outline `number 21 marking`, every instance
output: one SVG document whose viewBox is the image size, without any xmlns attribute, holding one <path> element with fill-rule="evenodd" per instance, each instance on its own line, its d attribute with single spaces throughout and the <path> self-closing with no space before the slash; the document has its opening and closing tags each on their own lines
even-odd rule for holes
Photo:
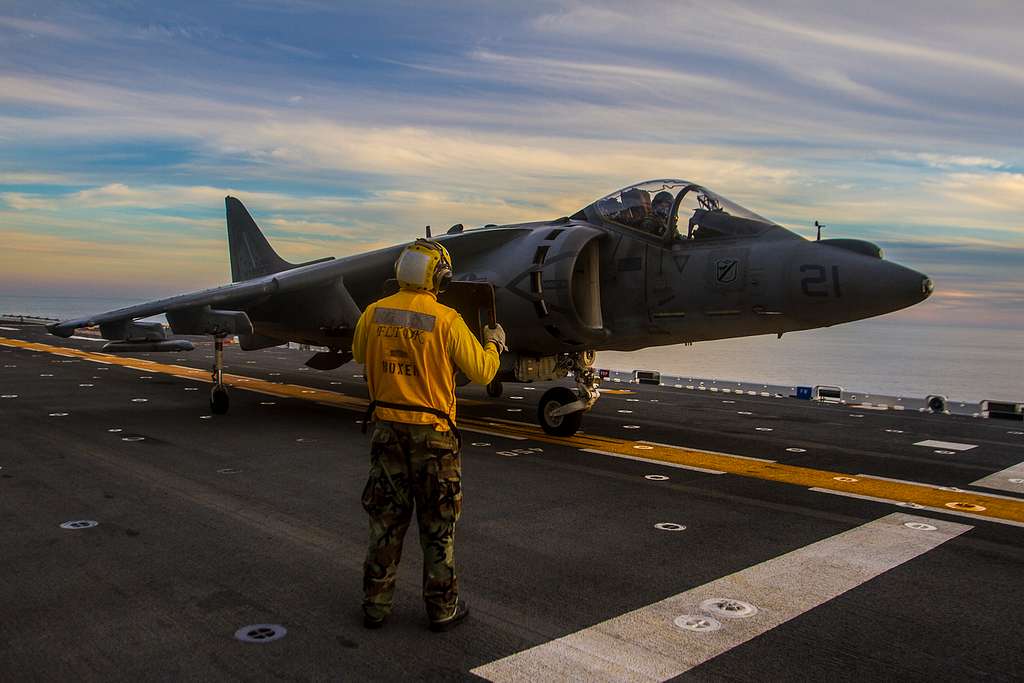
<svg viewBox="0 0 1024 683">
<path fill-rule="evenodd" d="M 829 297 L 829 278 L 825 266 L 805 264 L 800 266 L 800 273 L 813 273 L 813 275 L 808 275 L 801 280 L 801 290 L 806 296 L 815 297 Z M 831 266 L 831 290 L 836 298 L 840 298 L 842 294 L 840 283 L 838 266 Z"/>
</svg>

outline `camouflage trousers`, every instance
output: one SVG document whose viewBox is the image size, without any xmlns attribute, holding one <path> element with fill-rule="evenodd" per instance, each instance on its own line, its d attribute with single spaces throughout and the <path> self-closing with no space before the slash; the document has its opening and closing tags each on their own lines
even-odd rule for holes
<svg viewBox="0 0 1024 683">
<path fill-rule="evenodd" d="M 434 622 L 452 615 L 458 600 L 458 589 L 454 563 L 454 530 L 462 507 L 461 462 L 455 437 L 449 432 L 437 432 L 432 426 L 384 422 L 377 422 L 372 437 L 370 474 L 362 496 L 362 504 L 369 516 L 369 545 L 364 567 L 364 612 L 373 618 L 380 618 L 390 614 L 404 536 L 415 508 L 423 557 L 423 596 L 429 618 Z"/>
</svg>

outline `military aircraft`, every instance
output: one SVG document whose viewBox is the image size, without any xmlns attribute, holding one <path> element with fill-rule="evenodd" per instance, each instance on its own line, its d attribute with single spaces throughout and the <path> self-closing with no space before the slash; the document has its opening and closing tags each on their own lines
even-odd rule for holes
<svg viewBox="0 0 1024 683">
<path fill-rule="evenodd" d="M 487 393 L 500 396 L 503 382 L 539 382 L 573 376 L 577 391 L 559 385 L 548 390 L 538 405 L 538 420 L 547 433 L 573 435 L 599 396 L 595 354 L 601 350 L 622 350 L 818 328 L 879 315 L 913 305 L 930 296 L 934 285 L 926 275 L 886 260 L 877 244 L 855 239 L 824 239 L 808 240 L 696 183 L 666 178 L 639 183 L 607 195 L 570 216 L 553 220 L 465 229 L 458 224 L 437 238 L 451 252 L 456 270 L 451 301 L 475 331 L 494 313 L 506 329 L 509 348 Z M 323 347 L 306 364 L 327 371 L 349 362 L 352 335 L 361 310 L 385 291 L 403 244 L 357 255 L 292 264 L 278 256 L 238 198 L 225 198 L 232 283 L 51 325 L 50 333 L 68 338 L 78 328 L 98 325 L 110 352 L 191 350 L 189 341 L 168 339 L 163 324 L 137 320 L 163 313 L 174 335 L 212 335 L 216 346 L 210 400 L 212 413 L 226 413 L 229 402 L 223 378 L 223 340 L 237 334 L 241 349 L 252 350 L 295 342 Z M 490 305 L 480 303 L 479 287 L 493 293 Z"/>
</svg>

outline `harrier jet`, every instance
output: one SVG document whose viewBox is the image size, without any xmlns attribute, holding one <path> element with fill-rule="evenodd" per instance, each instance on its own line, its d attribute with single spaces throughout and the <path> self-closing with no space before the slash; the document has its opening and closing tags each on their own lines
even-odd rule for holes
<svg viewBox="0 0 1024 683">
<path fill-rule="evenodd" d="M 819 328 L 896 311 L 924 300 L 933 292 L 929 277 L 885 259 L 877 244 L 855 239 L 819 239 L 812 242 L 700 185 L 668 178 L 640 183 L 605 196 L 572 215 L 554 220 L 464 229 L 460 223 L 438 238 L 452 255 L 456 271 L 453 284 L 443 296 L 477 332 L 494 313 L 506 329 L 509 349 L 488 392 L 500 396 L 503 382 L 540 382 L 572 376 L 577 390 L 558 385 L 544 393 L 538 407 L 539 422 L 549 434 L 570 435 L 599 397 L 595 355 L 600 350 L 634 350 L 648 347 Z M 225 198 L 232 283 L 51 325 L 50 333 L 68 338 L 80 327 L 99 326 L 108 351 L 178 351 L 191 349 L 189 341 L 169 339 L 162 324 L 137 320 L 164 313 L 174 335 L 211 335 L 216 343 L 210 400 L 212 413 L 226 413 L 229 401 L 223 378 L 223 341 L 235 334 L 244 351 L 295 342 L 323 347 L 306 364 L 329 371 L 349 361 L 352 335 L 361 311 L 393 285 L 393 265 L 404 244 L 352 256 L 292 264 L 278 256 L 238 198 Z"/>
</svg>

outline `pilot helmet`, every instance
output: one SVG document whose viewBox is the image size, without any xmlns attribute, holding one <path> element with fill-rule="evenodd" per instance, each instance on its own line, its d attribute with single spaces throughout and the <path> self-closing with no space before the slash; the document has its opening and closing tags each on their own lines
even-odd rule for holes
<svg viewBox="0 0 1024 683">
<path fill-rule="evenodd" d="M 395 276 L 401 288 L 437 292 L 443 292 L 451 281 L 453 273 L 451 257 L 445 247 L 435 240 L 421 238 L 404 248 L 395 264 Z"/>
<path fill-rule="evenodd" d="M 667 216 L 671 209 L 673 198 L 672 194 L 666 191 L 659 191 L 652 200 L 652 209 L 654 213 L 664 216 Z"/>
</svg>

